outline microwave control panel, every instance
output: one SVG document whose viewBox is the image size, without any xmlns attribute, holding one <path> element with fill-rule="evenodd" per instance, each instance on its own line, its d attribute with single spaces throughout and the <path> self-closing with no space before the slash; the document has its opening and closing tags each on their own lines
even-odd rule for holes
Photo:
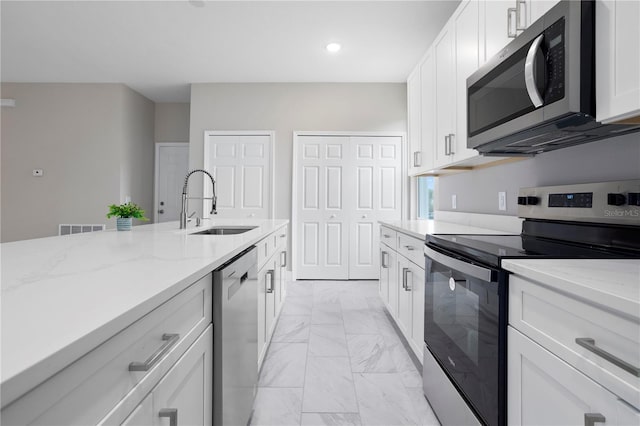
<svg viewBox="0 0 640 426">
<path fill-rule="evenodd" d="M 544 32 L 544 45 L 546 68 L 546 85 L 544 97 L 544 104 L 549 104 L 564 98 L 565 94 L 565 39 L 564 35 L 565 31 L 565 18 L 563 17 L 547 28 Z"/>
</svg>

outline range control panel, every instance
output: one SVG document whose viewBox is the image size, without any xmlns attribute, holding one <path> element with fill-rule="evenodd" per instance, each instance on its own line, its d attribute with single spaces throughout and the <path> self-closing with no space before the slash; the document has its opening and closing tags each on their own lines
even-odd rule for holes
<svg viewBox="0 0 640 426">
<path fill-rule="evenodd" d="M 518 200 L 518 216 L 524 218 L 577 221 L 587 222 L 628 224 L 640 226 L 640 180 L 629 180 L 627 181 L 620 181 L 528 188 L 522 188 L 519 193 Z"/>
</svg>

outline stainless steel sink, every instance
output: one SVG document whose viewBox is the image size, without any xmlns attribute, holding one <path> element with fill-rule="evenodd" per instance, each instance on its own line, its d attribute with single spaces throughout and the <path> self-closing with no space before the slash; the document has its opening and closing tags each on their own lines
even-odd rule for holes
<svg viewBox="0 0 640 426">
<path fill-rule="evenodd" d="M 202 231 L 191 233 L 191 235 L 231 235 L 240 234 L 251 230 L 257 228 L 257 226 L 214 226 L 214 227 L 206 229 Z"/>
</svg>

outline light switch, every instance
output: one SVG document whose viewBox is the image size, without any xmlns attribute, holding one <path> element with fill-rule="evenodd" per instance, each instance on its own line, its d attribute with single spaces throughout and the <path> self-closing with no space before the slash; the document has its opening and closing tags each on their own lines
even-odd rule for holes
<svg viewBox="0 0 640 426">
<path fill-rule="evenodd" d="M 498 209 L 501 211 L 505 211 L 507 210 L 506 201 L 506 192 L 499 192 L 498 195 Z"/>
<path fill-rule="evenodd" d="M 42 177 L 43 175 L 43 169 L 33 169 L 32 174 L 35 177 Z"/>
</svg>

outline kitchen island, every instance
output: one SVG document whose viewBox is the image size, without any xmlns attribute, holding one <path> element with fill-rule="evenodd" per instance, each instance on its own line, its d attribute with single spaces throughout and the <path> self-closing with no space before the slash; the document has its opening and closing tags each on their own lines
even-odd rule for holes
<svg viewBox="0 0 640 426">
<path fill-rule="evenodd" d="M 287 220 L 229 220 L 214 220 L 199 228 L 179 230 L 176 222 L 139 226 L 128 232 L 108 231 L 14 242 L 1 245 L 2 273 L 2 346 L 1 387 L 3 408 L 44 382 L 206 276 L 241 252 L 287 225 Z M 257 227 L 247 232 L 234 235 L 191 235 L 195 232 L 216 225 Z"/>
</svg>

